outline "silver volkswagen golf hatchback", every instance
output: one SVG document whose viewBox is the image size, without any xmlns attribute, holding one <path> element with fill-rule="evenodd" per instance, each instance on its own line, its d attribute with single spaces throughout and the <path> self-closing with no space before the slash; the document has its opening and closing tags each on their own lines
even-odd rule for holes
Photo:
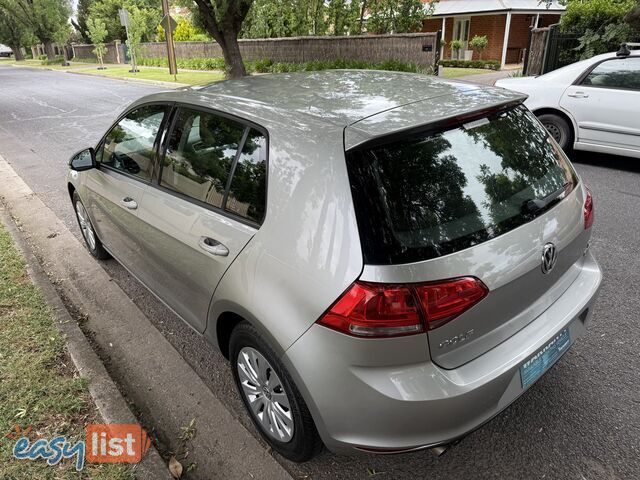
<svg viewBox="0 0 640 480">
<path fill-rule="evenodd" d="M 601 272 L 588 247 L 594 215 L 592 196 L 566 157 L 516 93 L 413 74 L 364 71 L 331 71 L 261 76 L 146 96 L 129 107 L 95 147 L 80 152 L 71 159 L 67 185 L 88 250 L 100 260 L 113 256 L 183 320 L 217 346 L 230 361 L 232 373 L 247 410 L 261 435 L 277 452 L 294 461 L 307 461 L 325 445 L 334 452 L 394 453 L 427 448 L 441 451 L 506 408 L 543 375 L 585 330 L 601 281 Z"/>
</svg>

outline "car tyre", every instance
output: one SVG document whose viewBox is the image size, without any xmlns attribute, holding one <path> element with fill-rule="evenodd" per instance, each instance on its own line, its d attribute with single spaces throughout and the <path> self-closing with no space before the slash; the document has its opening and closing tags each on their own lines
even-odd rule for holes
<svg viewBox="0 0 640 480">
<path fill-rule="evenodd" d="M 284 457 L 295 462 L 304 462 L 309 460 L 321 451 L 323 446 L 311 415 L 305 402 L 288 372 L 273 350 L 250 323 L 243 321 L 234 328 L 230 338 L 230 359 L 234 379 L 240 395 L 254 424 L 265 441 L 277 452 Z"/>
<path fill-rule="evenodd" d="M 76 214 L 76 218 L 82 234 L 85 241 L 85 245 L 91 254 L 91 255 L 100 260 L 105 260 L 111 258 L 110 254 L 106 251 L 96 233 L 86 209 L 83 204 L 78 193 L 74 191 L 72 198 L 74 210 Z"/>
<path fill-rule="evenodd" d="M 555 114 L 548 113 L 537 116 L 540 121 L 554 139 L 564 151 L 569 151 L 573 143 L 571 126 L 569 124 L 563 117 Z"/>
</svg>

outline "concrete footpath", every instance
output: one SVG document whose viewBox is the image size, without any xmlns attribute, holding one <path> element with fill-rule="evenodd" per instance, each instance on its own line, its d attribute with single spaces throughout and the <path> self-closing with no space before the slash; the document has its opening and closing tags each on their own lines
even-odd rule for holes
<svg viewBox="0 0 640 480">
<path fill-rule="evenodd" d="M 184 479 L 243 479 L 250 478 L 291 479 L 290 475 L 269 452 L 263 443 L 246 430 L 213 394 L 180 355 L 91 256 L 80 242 L 0 156 L 0 199 L 70 312 L 80 323 L 109 372 L 124 393 L 141 422 L 159 442 L 159 450 L 165 454 L 177 449 L 184 430 L 193 420 L 197 433 L 187 445 L 188 457 L 183 462 L 185 469 L 193 463 L 192 470 L 183 474 Z M 151 474 L 141 474 L 139 478 L 157 478 Z"/>
</svg>

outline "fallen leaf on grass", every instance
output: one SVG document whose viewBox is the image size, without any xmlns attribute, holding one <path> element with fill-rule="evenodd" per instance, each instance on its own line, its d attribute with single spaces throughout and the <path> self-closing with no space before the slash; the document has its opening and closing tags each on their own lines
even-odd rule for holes
<svg viewBox="0 0 640 480">
<path fill-rule="evenodd" d="M 168 467 L 171 473 L 175 479 L 179 479 L 181 477 L 183 470 L 183 468 L 181 464 L 175 457 L 176 456 L 172 456 L 169 461 Z"/>
</svg>

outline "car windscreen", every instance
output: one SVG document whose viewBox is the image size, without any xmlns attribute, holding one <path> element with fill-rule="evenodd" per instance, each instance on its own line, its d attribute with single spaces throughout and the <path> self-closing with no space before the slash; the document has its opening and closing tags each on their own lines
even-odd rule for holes
<svg viewBox="0 0 640 480">
<path fill-rule="evenodd" d="M 522 225 L 551 208 L 575 187 L 578 179 L 564 154 L 531 112 L 521 105 L 442 130 L 426 132 L 347 152 L 347 164 L 365 264 L 396 264 L 427 260 L 468 248 L 503 234 Z"/>
</svg>

